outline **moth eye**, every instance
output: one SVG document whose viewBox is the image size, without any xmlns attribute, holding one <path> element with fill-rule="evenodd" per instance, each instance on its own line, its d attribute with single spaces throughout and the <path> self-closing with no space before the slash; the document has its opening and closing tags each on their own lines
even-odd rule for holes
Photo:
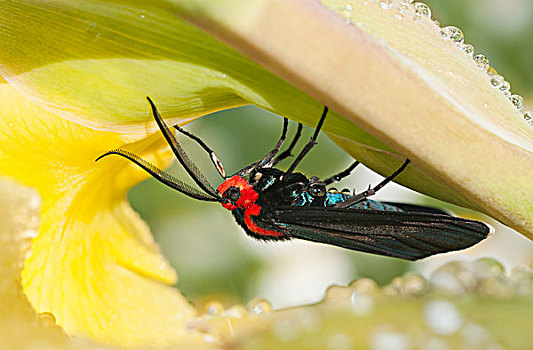
<svg viewBox="0 0 533 350">
<path fill-rule="evenodd" d="M 322 183 L 311 183 L 308 189 L 309 194 L 310 194 L 315 197 L 321 197 L 325 195 L 326 193 L 326 189 L 324 184 Z"/>
<path fill-rule="evenodd" d="M 240 197 L 241 193 L 239 189 L 233 186 L 231 187 L 223 193 L 223 197 L 228 199 L 232 202 L 235 203 Z"/>
<path fill-rule="evenodd" d="M 229 199 L 233 202 L 235 202 L 239 199 L 241 194 L 239 190 L 235 189 L 231 191 L 229 195 Z"/>
</svg>

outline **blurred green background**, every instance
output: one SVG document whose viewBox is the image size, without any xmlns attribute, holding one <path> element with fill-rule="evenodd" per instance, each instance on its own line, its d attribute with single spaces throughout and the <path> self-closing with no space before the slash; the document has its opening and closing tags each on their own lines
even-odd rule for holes
<svg viewBox="0 0 533 350">
<path fill-rule="evenodd" d="M 319 301 L 330 284 L 346 284 L 359 277 L 366 276 L 372 278 L 382 285 L 409 271 L 415 271 L 427 275 L 436 267 L 450 259 L 471 259 L 491 255 L 509 267 L 533 263 L 533 244 L 515 232 L 481 215 L 422 196 L 395 184 L 388 186 L 375 198 L 445 207 L 460 215 L 484 219 L 496 226 L 496 234 L 481 244 L 464 252 L 434 257 L 413 263 L 304 242 L 265 243 L 251 240 L 234 221 L 230 213 L 219 205 L 192 200 L 169 189 L 149 178 L 129 192 L 129 201 L 151 228 L 165 255 L 178 271 L 180 290 L 200 307 L 208 300 L 217 299 L 227 306 L 237 303 L 244 303 L 254 297 L 267 298 L 276 308 Z M 491 65 L 511 83 L 512 92 L 522 95 L 531 108 L 533 93 L 533 0 L 443 0 L 425 1 L 432 8 L 432 17 L 443 25 L 455 25 L 463 30 L 466 42 L 474 45 L 477 53 L 483 53 L 490 59 Z M 273 147 L 281 132 L 282 118 L 251 106 L 214 113 L 189 124 L 185 128 L 202 138 L 209 146 L 216 150 L 228 173 L 232 173 L 263 156 Z M 322 134 L 319 139 L 319 144 L 301 164 L 298 171 L 323 178 L 339 171 L 351 163 L 352 158 Z M 351 176 L 335 188 L 347 187 L 361 190 L 380 181 L 381 176 L 359 167 Z M 188 140 L 183 140 L 184 147 L 216 186 L 221 182 L 204 152 Z M 170 170 L 182 179 L 188 179 L 185 173 L 176 165 Z M 300 148 L 309 137 L 313 129 L 305 128 Z M 296 124 L 291 123 L 290 135 L 295 132 Z M 280 167 L 290 164 L 288 159 Z"/>
</svg>

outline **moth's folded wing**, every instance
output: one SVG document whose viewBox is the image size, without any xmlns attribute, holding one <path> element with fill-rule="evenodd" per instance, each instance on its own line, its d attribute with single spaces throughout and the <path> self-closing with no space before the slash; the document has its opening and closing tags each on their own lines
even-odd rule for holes
<svg viewBox="0 0 533 350">
<path fill-rule="evenodd" d="M 492 227 L 482 222 L 445 215 L 420 212 L 399 212 L 362 210 L 326 207 L 291 207 L 273 208 L 262 215 L 262 219 L 278 226 L 287 236 L 306 240 L 334 245 L 354 250 L 411 260 L 415 260 L 436 254 L 468 248 L 482 240 L 492 231 Z"/>
</svg>

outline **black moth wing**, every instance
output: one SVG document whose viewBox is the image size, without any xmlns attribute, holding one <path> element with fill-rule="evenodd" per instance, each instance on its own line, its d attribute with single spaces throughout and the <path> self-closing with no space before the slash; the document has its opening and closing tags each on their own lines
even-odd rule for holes
<svg viewBox="0 0 533 350">
<path fill-rule="evenodd" d="M 265 224 L 276 225 L 281 232 L 290 237 L 334 245 L 354 250 L 410 260 L 415 260 L 436 254 L 468 248 L 482 240 L 492 231 L 491 227 L 483 222 L 455 217 L 448 215 L 424 212 L 400 212 L 352 209 L 329 207 L 310 207 L 286 206 L 262 210 L 260 218 Z"/>
</svg>

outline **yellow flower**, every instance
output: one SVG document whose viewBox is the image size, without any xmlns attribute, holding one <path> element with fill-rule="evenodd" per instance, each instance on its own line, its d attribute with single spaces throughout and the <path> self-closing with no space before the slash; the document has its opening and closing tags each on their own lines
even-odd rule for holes
<svg viewBox="0 0 533 350">
<path fill-rule="evenodd" d="M 443 37 L 434 23 L 426 17 L 401 21 L 372 2 L 351 2 L 350 24 L 318 2 L 295 0 L 268 0 L 120 2 L 39 2 L 18 0 L 0 5 L 0 71 L 6 80 L 0 86 L 0 142 L 0 173 L 37 189 L 42 200 L 40 228 L 22 272 L 23 291 L 36 311 L 52 313 L 65 332 L 119 345 L 168 344 L 180 339 L 199 339 L 198 333 L 189 331 L 186 325 L 197 313 L 171 285 L 177 282 L 176 274 L 161 255 L 146 226 L 126 203 L 125 192 L 147 175 L 119 157 L 94 164 L 95 158 L 108 150 L 123 147 L 164 168 L 172 159 L 152 123 L 144 96 L 151 95 L 163 115 L 180 124 L 218 109 L 252 103 L 313 126 L 324 102 L 337 111 L 330 116 L 325 128 L 329 135 L 355 157 L 383 174 L 390 174 L 406 156 L 414 161 L 400 182 L 436 197 L 486 212 L 533 237 L 533 191 L 529 177 L 533 171 L 532 130 L 520 119 L 506 97 L 491 87 L 488 76 L 471 58 Z M 179 14 L 224 40 L 287 80 L 282 80 L 249 59 L 182 21 Z M 331 7 L 346 6 L 347 2 L 327 1 Z M 410 17 L 418 15 L 411 7 Z"/>
</svg>

